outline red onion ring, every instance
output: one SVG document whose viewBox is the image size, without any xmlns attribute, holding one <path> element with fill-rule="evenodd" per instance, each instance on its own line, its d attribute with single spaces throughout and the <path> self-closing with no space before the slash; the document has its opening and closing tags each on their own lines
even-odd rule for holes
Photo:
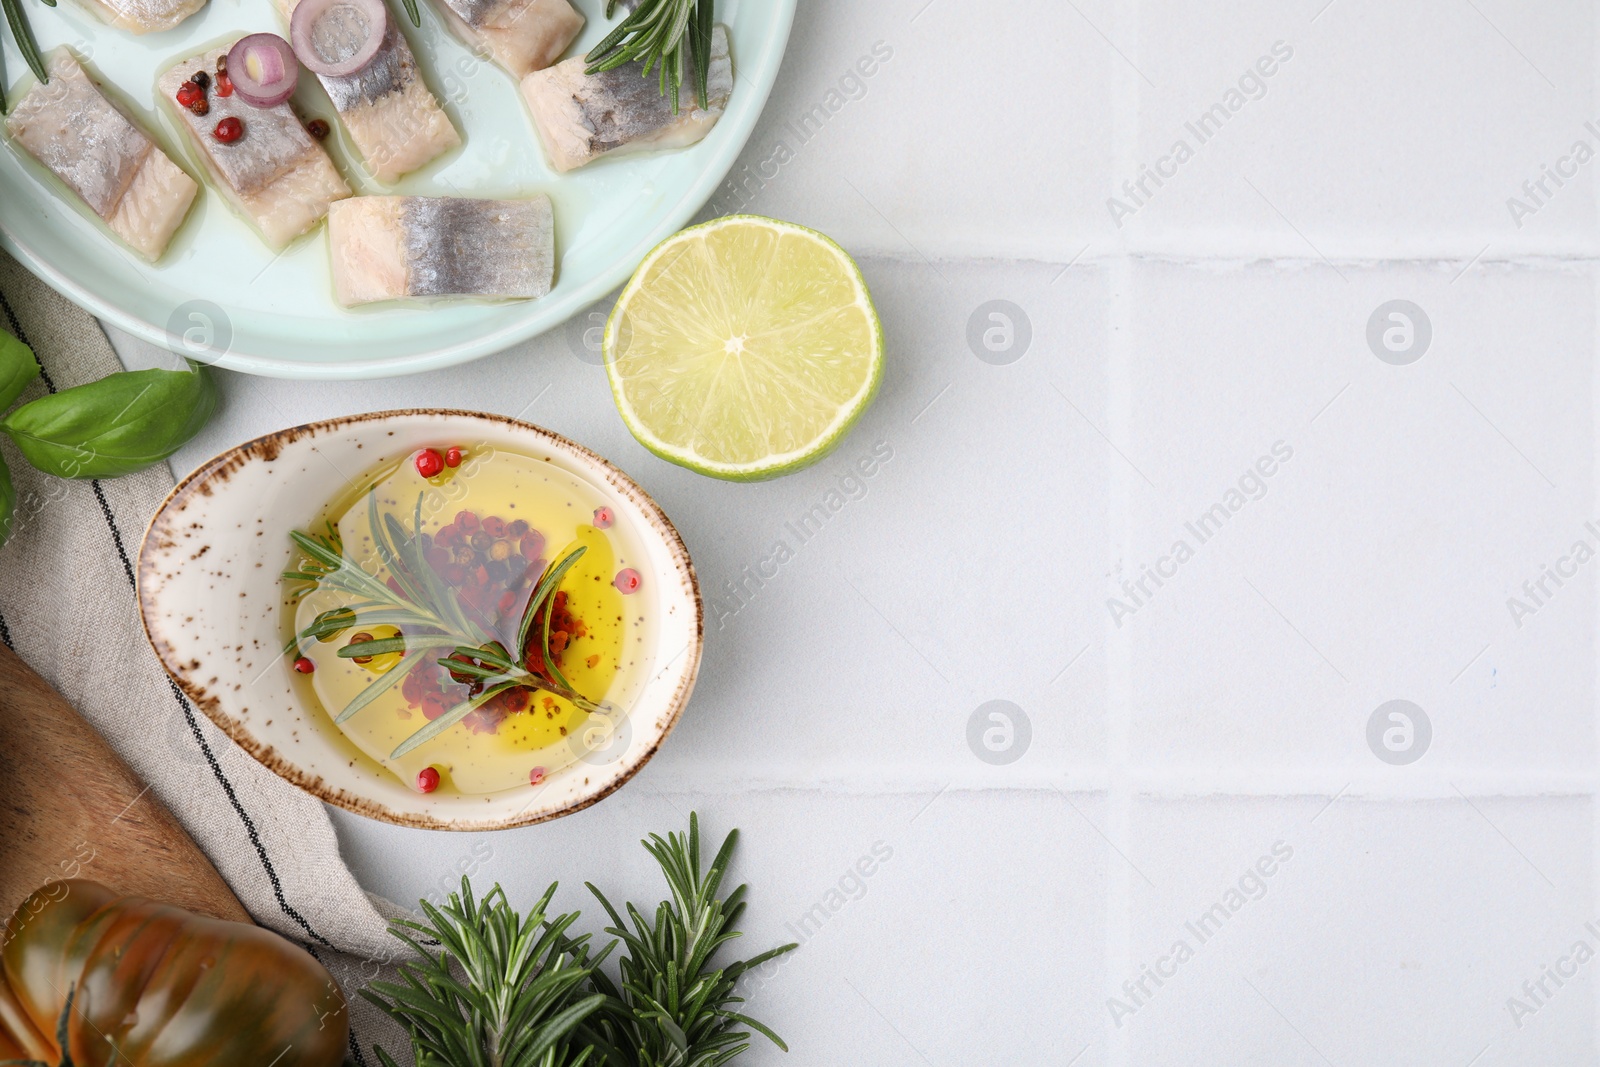
<svg viewBox="0 0 1600 1067">
<path fill-rule="evenodd" d="M 344 77 L 357 73 L 369 65 L 378 54 L 388 29 L 389 10 L 382 0 L 301 0 L 291 17 L 291 37 L 295 54 L 306 68 L 321 76 Z"/>
<path fill-rule="evenodd" d="M 284 103 L 295 90 L 299 75 L 299 65 L 289 44 L 280 37 L 269 33 L 258 33 L 243 38 L 234 44 L 227 57 L 227 73 L 236 93 L 247 103 L 258 108 L 269 108 Z"/>
</svg>

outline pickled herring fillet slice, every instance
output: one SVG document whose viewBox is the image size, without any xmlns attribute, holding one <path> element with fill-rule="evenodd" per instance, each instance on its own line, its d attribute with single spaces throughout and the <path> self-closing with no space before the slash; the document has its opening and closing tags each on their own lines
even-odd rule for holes
<svg viewBox="0 0 1600 1067">
<path fill-rule="evenodd" d="M 485 298 L 538 298 L 551 291 L 555 261 L 553 212 L 549 197 L 540 195 L 524 200 L 374 196 L 353 197 L 331 207 L 329 222 L 329 243 L 337 298 L 343 306 L 390 300 L 465 296 Z"/>
<path fill-rule="evenodd" d="M 133 182 L 118 204 L 115 213 L 106 220 L 112 231 L 153 263 L 164 253 L 173 235 L 186 216 L 199 190 L 198 184 L 159 149 L 153 149 L 136 175 Z"/>
<path fill-rule="evenodd" d="M 152 262 L 161 256 L 199 191 L 197 183 L 175 165 L 152 140 L 102 93 L 67 49 L 51 51 L 46 64 L 51 81 L 36 85 L 17 104 L 5 124 L 14 141 L 59 178 L 124 241 Z"/>
<path fill-rule="evenodd" d="M 456 34 L 477 50 L 486 52 L 517 79 L 555 63 L 582 31 L 586 20 L 568 0 L 444 0 L 441 12 Z"/>
<path fill-rule="evenodd" d="M 392 183 L 461 144 L 460 134 L 422 79 L 410 44 L 390 17 L 383 42 L 375 59 L 359 72 L 343 77 L 317 75 L 370 174 L 381 183 Z M 281 0 L 284 17 L 290 19 L 300 0 Z"/>
<path fill-rule="evenodd" d="M 207 0 L 82 0 L 82 5 L 108 24 L 136 35 L 164 31 L 175 27 L 202 9 Z"/>
<path fill-rule="evenodd" d="M 682 147 L 701 141 L 721 116 L 733 89 L 733 74 L 726 28 L 719 24 L 714 28 L 711 61 L 708 76 L 708 107 L 700 110 L 693 86 L 697 83 L 692 69 L 686 70 L 680 92 L 680 112 L 674 116 L 669 96 L 662 95 L 655 72 L 643 77 L 641 63 L 631 63 L 594 75 L 585 74 L 585 57 L 578 56 L 523 78 L 522 91 L 553 167 L 564 172 L 578 168 L 605 154 Z"/>
<path fill-rule="evenodd" d="M 209 113 L 200 117 L 176 102 L 177 90 L 197 71 L 215 71 L 218 57 L 227 53 L 228 48 L 214 48 L 175 65 L 157 80 L 158 95 L 177 117 L 224 197 L 256 227 L 268 245 L 277 250 L 317 225 L 326 215 L 330 204 L 353 194 L 320 144 L 311 137 L 287 102 L 270 108 L 253 108 L 236 93 L 224 98 L 213 87 L 207 94 Z M 232 143 L 222 143 L 212 134 L 219 121 L 230 116 L 240 120 L 244 136 Z"/>
</svg>

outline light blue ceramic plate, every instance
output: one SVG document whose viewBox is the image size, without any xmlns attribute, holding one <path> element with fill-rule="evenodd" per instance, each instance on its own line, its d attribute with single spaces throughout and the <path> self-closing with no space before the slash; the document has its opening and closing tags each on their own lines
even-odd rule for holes
<svg viewBox="0 0 1600 1067">
<path fill-rule="evenodd" d="M 508 197 L 547 191 L 555 204 L 559 264 L 556 288 L 544 299 L 529 302 L 341 309 L 333 300 L 324 229 L 319 228 L 276 257 L 216 193 L 204 192 L 161 262 L 151 267 L 109 235 L 92 214 L 8 141 L 0 155 L 0 243 L 48 283 L 95 314 L 134 335 L 179 351 L 209 342 L 207 360 L 225 368 L 280 377 L 315 379 L 384 377 L 449 366 L 504 349 L 561 323 L 619 286 L 654 245 L 684 225 L 710 196 L 746 143 L 775 80 L 794 14 L 795 0 L 719 0 L 716 17 L 731 29 L 736 86 L 727 111 L 706 140 L 688 149 L 600 161 L 563 176 L 548 167 L 512 76 L 462 46 L 423 0 L 423 27 L 413 32 L 397 2 L 391 8 L 411 41 L 432 87 L 465 136 L 464 148 L 389 188 L 375 185 L 345 151 L 336 131 L 327 144 L 357 192 Z M 153 99 L 157 71 L 209 44 L 260 30 L 284 32 L 272 0 L 217 0 L 172 32 L 136 37 L 106 26 L 72 0 L 50 10 L 35 0 L 23 0 L 43 50 L 66 44 L 191 174 L 200 175 L 172 121 Z M 569 56 L 587 50 L 607 31 L 602 0 L 575 0 L 590 22 Z M 333 111 L 315 78 L 305 74 L 295 100 L 303 114 L 333 117 Z M 27 72 L 7 33 L 2 33 L 9 100 Z"/>
</svg>

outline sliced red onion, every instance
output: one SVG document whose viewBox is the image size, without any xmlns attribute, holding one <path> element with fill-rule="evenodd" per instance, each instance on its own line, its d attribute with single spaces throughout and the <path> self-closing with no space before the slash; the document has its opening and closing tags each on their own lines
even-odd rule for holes
<svg viewBox="0 0 1600 1067">
<path fill-rule="evenodd" d="M 361 71 L 371 63 L 378 54 L 388 29 L 389 10 L 383 0 L 300 0 L 291 18 L 291 36 L 295 53 L 305 66 L 318 75 L 330 77 L 345 77 Z"/>
<path fill-rule="evenodd" d="M 236 93 L 247 103 L 258 108 L 269 108 L 284 103 L 295 90 L 299 75 L 299 65 L 289 44 L 280 37 L 269 33 L 259 33 L 242 38 L 230 50 L 227 61 L 227 73 Z"/>
</svg>

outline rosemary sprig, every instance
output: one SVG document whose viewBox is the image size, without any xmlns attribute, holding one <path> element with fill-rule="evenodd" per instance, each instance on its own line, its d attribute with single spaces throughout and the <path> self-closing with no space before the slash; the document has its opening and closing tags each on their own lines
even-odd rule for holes
<svg viewBox="0 0 1600 1067">
<path fill-rule="evenodd" d="M 750 1048 L 750 1030 L 760 1033 L 786 1052 L 788 1047 L 769 1027 L 732 1008 L 744 1002 L 735 992 L 737 980 L 747 971 L 798 947 L 791 943 L 721 967 L 712 962 L 723 945 L 741 935 L 735 926 L 745 908 L 743 884 L 723 899 L 717 895 L 737 841 L 737 829 L 729 833 L 708 870 L 702 871 L 697 813 L 691 813 L 688 834 L 651 835 L 643 844 L 660 865 L 672 895 L 658 906 L 653 924 L 628 903 L 628 924 L 594 884 L 585 883 L 613 920 L 606 932 L 622 940 L 626 951 L 619 961 L 620 987 L 596 966 L 590 980 L 606 997 L 606 1005 L 583 1026 L 583 1035 L 600 1049 L 610 1067 L 654 1067 L 661 1064 L 718 1067 Z"/>
<path fill-rule="evenodd" d="M 591 962 L 585 947 L 587 935 L 569 939 L 565 934 L 579 913 L 546 918 L 556 887 L 554 883 L 526 917 L 519 917 L 498 885 L 480 901 L 474 899 L 469 880 L 463 878 L 461 891 L 440 908 L 421 901 L 426 923 L 402 920 L 391 925 L 391 933 L 414 950 L 417 958 L 398 965 L 402 983 L 374 982 L 361 994 L 407 1029 L 416 1064 L 463 1067 L 578 1067 L 589 1059 L 592 1048 L 575 1048 L 569 1038 L 575 1028 L 606 1002 L 603 994 L 584 994 L 585 980 L 612 949 L 606 948 Z M 395 1060 L 381 1047 L 374 1049 L 384 1067 L 395 1067 Z"/>
<path fill-rule="evenodd" d="M 626 947 L 615 980 L 603 969 L 618 940 L 591 954 L 588 935 L 568 936 L 578 913 L 547 917 L 556 888 L 553 884 L 526 917 L 517 916 L 499 885 L 478 902 L 467 879 L 443 908 L 421 902 L 426 922 L 398 921 L 390 929 L 418 958 L 399 965 L 402 983 L 375 982 L 361 994 L 406 1028 L 418 1067 L 574 1067 L 589 1062 L 596 1067 L 721 1067 L 748 1050 L 753 1032 L 759 1032 L 787 1052 L 787 1046 L 768 1027 L 736 1010 L 735 984 L 746 971 L 797 947 L 791 943 L 742 961 L 721 965 L 712 962 L 722 946 L 740 934 L 734 927 L 745 906 L 743 885 L 723 899 L 718 896 L 738 835 L 730 832 L 708 870 L 702 870 L 698 816 L 691 812 L 688 834 L 652 835 L 643 843 L 663 870 L 672 898 L 659 904 L 653 926 L 629 903 L 629 925 L 593 884 L 588 885 L 612 919 L 611 933 Z M 377 1047 L 382 1067 L 394 1067 L 394 1059 Z"/>
<path fill-rule="evenodd" d="M 549 648 L 557 587 L 587 549 L 580 545 L 545 569 L 521 616 L 514 656 L 469 618 L 447 584 L 427 560 L 422 517 L 423 493 L 418 495 L 409 532 L 394 515 L 380 512 L 375 488 L 368 493 L 367 519 L 378 560 L 400 591 L 366 570 L 345 551 L 338 531 L 329 523 L 324 534 L 290 532 L 291 541 L 305 557 L 300 567 L 282 572 L 286 580 L 311 584 L 356 598 L 356 602 L 323 612 L 290 640 L 284 652 L 292 656 L 303 641 L 330 638 L 359 624 L 404 627 L 400 636 L 344 644 L 336 655 L 350 660 L 400 652 L 404 658 L 374 679 L 333 718 L 340 725 L 388 691 L 429 654 L 450 650 L 435 661 L 456 675 L 474 680 L 469 696 L 406 738 L 390 755 L 396 759 L 426 743 L 502 693 L 517 688 L 547 692 L 590 714 L 611 709 L 578 693 L 559 670 Z M 542 612 L 539 671 L 525 657 L 529 633 Z"/>
<path fill-rule="evenodd" d="M 48 83 L 49 77 L 43 59 L 22 6 L 22 0 L 0 0 L 0 7 L 3 11 L 17 47 L 33 74 L 43 83 Z M 4 94 L 5 78 L 3 64 L 0 64 L 0 113 L 8 112 L 8 103 Z M 56 0 L 43 0 L 47 7 L 56 7 Z"/>
<path fill-rule="evenodd" d="M 708 107 L 708 80 L 714 16 L 714 0 L 640 0 L 629 15 L 586 56 L 586 74 L 594 75 L 634 62 L 642 63 L 641 77 L 656 71 L 662 96 L 669 96 L 674 115 L 679 112 L 679 94 L 687 66 L 692 68 L 699 107 Z M 612 18 L 620 0 L 607 0 L 606 18 Z"/>
</svg>

